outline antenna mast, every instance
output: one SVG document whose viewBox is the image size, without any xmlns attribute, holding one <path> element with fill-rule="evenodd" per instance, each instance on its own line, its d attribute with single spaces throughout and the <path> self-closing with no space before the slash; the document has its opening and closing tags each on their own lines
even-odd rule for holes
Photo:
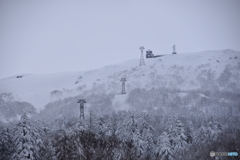
<svg viewBox="0 0 240 160">
<path fill-rule="evenodd" d="M 142 66 L 145 65 L 143 54 L 143 50 L 145 49 L 142 45 L 139 49 L 141 50 L 141 52 L 140 65 L 138 66 Z"/>
<path fill-rule="evenodd" d="M 173 48 L 173 50 L 172 54 L 178 54 L 176 52 L 176 48 L 175 43 L 172 48 Z"/>
</svg>

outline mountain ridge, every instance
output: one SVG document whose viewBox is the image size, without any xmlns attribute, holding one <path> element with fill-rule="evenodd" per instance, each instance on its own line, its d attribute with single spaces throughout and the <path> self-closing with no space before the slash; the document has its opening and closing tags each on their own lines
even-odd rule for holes
<svg viewBox="0 0 240 160">
<path fill-rule="evenodd" d="M 214 84 L 224 72 L 231 72 L 230 81 L 225 83 L 234 85 L 230 89 L 235 88 L 235 92 L 240 90 L 240 85 L 237 79 L 240 79 L 240 52 L 229 49 L 225 50 L 211 50 L 191 53 L 169 54 L 162 57 L 149 59 L 145 59 L 146 66 L 139 67 L 139 59 L 130 60 L 114 65 L 106 66 L 95 70 L 74 72 L 65 72 L 50 74 L 38 74 L 24 75 L 18 74 L 23 77 L 17 78 L 13 76 L 8 78 L 0 79 L 0 93 L 11 93 L 20 101 L 25 101 L 31 104 L 39 111 L 44 109 L 45 105 L 56 100 L 77 95 L 86 91 L 90 91 L 97 94 L 106 93 L 119 94 L 121 90 L 121 77 L 127 77 L 126 90 L 128 92 L 135 88 L 141 88 L 162 87 L 186 89 L 192 89 L 202 87 L 219 87 L 220 89 L 227 88 L 227 86 L 216 85 Z M 229 71 L 226 66 L 230 67 Z"/>
</svg>

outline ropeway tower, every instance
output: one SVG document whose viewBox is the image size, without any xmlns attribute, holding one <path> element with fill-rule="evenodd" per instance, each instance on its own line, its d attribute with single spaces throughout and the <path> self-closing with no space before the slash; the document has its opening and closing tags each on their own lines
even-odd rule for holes
<svg viewBox="0 0 240 160">
<path fill-rule="evenodd" d="M 143 53 L 144 48 L 145 49 L 142 45 L 139 49 L 141 50 L 141 55 L 140 62 L 139 66 L 141 66 L 145 65 Z"/>
<path fill-rule="evenodd" d="M 125 84 L 126 78 L 121 78 L 122 84 L 122 94 L 126 94 L 125 88 Z"/>
<path fill-rule="evenodd" d="M 84 114 L 84 103 L 86 103 L 86 100 L 84 99 L 79 99 L 77 103 L 80 103 L 80 118 L 79 116 L 80 120 L 84 120 L 85 119 Z"/>
</svg>

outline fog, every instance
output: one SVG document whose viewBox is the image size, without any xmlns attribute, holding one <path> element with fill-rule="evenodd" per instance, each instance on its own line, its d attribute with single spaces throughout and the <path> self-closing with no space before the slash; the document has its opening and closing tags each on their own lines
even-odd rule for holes
<svg viewBox="0 0 240 160">
<path fill-rule="evenodd" d="M 225 1 L 221 0 L 184 1 L 134 0 L 111 1 L 107 0 L 75 1 L 16 1 L 0 1 L 0 78 L 4 78 L 10 76 L 23 73 L 47 73 L 67 71 L 72 71 L 89 70 L 108 65 L 122 62 L 131 59 L 136 59 L 140 57 L 140 53 L 139 46 L 143 45 L 147 49 L 151 49 L 154 54 L 171 54 L 172 50 L 172 45 L 176 43 L 176 49 L 178 53 L 191 52 L 196 52 L 206 50 L 217 50 L 229 48 L 235 50 L 240 50 L 240 17 L 240 2 L 236 0 Z"/>
</svg>

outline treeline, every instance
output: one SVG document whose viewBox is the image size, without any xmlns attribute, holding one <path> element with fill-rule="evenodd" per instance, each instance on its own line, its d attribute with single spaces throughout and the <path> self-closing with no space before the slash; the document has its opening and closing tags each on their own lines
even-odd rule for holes
<svg viewBox="0 0 240 160">
<path fill-rule="evenodd" d="M 23 160 L 27 159 L 46 160 L 69 160 L 82 159 L 105 160 L 126 160 L 145 159 L 170 160 L 177 159 L 182 160 L 201 159 L 211 159 L 210 155 L 210 151 L 221 152 L 236 152 L 240 153 L 240 104 L 240 96 L 239 92 L 235 92 L 214 90 L 182 90 L 162 88 L 153 88 L 148 90 L 144 89 L 134 89 L 129 92 L 126 101 L 131 106 L 130 111 L 114 111 L 114 107 L 112 103 L 113 95 L 97 94 L 92 94 L 85 97 L 90 105 L 88 107 L 90 111 L 86 113 L 86 120 L 78 121 L 79 110 L 76 106 L 77 97 L 71 97 L 51 103 L 38 115 L 32 115 L 29 119 L 27 114 L 23 114 L 19 122 L 11 123 L 0 123 L 0 160 Z M 221 157 L 220 160 L 229 159 L 237 159 L 240 157 Z"/>
<path fill-rule="evenodd" d="M 180 116 L 176 117 L 169 115 L 168 116 L 159 114 L 158 112 L 150 114 L 135 114 L 130 112 L 123 111 L 110 114 L 103 117 L 99 117 L 90 112 L 90 116 L 83 120 L 66 127 L 60 130 L 52 130 L 40 123 L 29 119 L 26 114 L 22 115 L 20 122 L 16 124 L 10 124 L 1 128 L 0 133 L 0 160 L 23 160 L 27 159 L 46 160 L 67 160 L 84 159 L 115 160 L 156 159 L 167 160 L 180 159 L 184 160 L 189 159 L 211 159 L 210 155 L 210 151 L 221 152 L 236 152 L 240 153 L 240 130 L 237 126 L 239 121 L 232 121 L 231 117 L 223 126 L 219 121 L 212 117 L 198 118 L 192 118 Z M 229 160 L 230 157 L 224 157 Z M 240 157 L 231 157 L 237 159 Z"/>
</svg>

